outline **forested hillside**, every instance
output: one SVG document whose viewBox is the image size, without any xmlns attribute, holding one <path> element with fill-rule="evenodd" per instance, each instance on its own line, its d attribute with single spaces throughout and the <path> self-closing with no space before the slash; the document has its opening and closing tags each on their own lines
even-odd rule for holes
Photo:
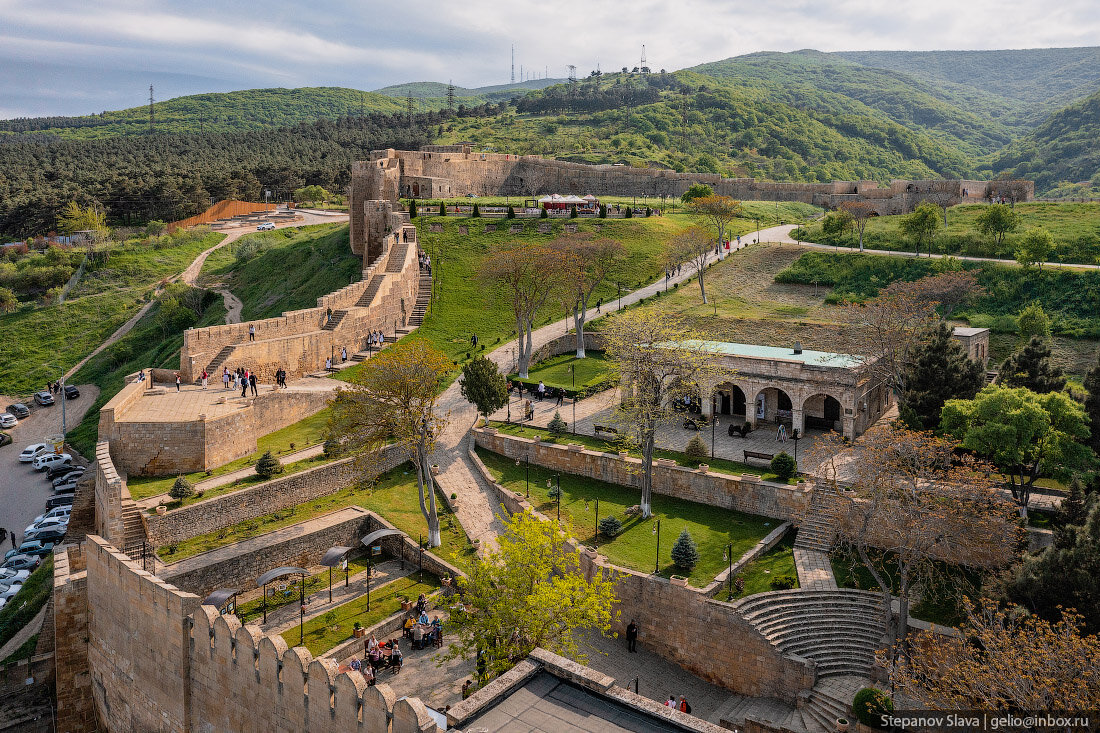
<svg viewBox="0 0 1100 733">
<path fill-rule="evenodd" d="M 565 83 L 565 79 L 540 79 L 514 83 L 488 86 L 478 88 L 454 87 L 456 102 L 468 105 L 510 100 L 523 95 L 530 91 L 544 88 L 551 85 Z M 374 93 L 399 98 L 403 100 L 410 96 L 418 100 L 425 100 L 433 105 L 441 106 L 446 100 L 448 83 L 424 81 L 399 84 L 377 89 Z"/>
</svg>

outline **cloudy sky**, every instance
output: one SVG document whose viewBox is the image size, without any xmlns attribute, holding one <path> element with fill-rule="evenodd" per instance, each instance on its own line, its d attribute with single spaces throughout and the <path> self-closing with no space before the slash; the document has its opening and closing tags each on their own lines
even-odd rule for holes
<svg viewBox="0 0 1100 733">
<path fill-rule="evenodd" d="M 516 68 L 561 78 L 572 63 L 582 75 L 599 64 L 604 70 L 636 65 L 644 43 L 650 67 L 675 69 L 760 50 L 883 50 L 988 49 L 1100 45 L 1100 4 L 1095 0 L 935 0 L 661 0 L 558 2 L 466 0 L 420 0 L 408 3 L 355 0 L 236 2 L 229 0 L 0 0 L 0 117 L 82 114 L 142 105 L 152 82 L 159 100 L 199 92 L 279 86 L 344 86 L 369 90 L 407 81 L 438 80 L 471 87 L 508 82 L 511 44 L 516 48 Z"/>
</svg>

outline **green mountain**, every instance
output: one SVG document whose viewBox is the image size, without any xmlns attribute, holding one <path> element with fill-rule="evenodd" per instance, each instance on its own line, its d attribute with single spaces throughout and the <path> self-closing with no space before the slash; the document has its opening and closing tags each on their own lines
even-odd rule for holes
<svg viewBox="0 0 1100 733">
<path fill-rule="evenodd" d="M 164 133 L 232 132 L 290 126 L 303 122 L 376 112 L 399 113 L 406 110 L 405 102 L 386 95 L 338 87 L 311 87 L 294 89 L 272 88 L 185 96 L 155 103 L 153 108 L 156 131 Z M 149 128 L 149 109 L 148 105 L 119 111 L 109 111 L 98 115 L 18 119 L 0 122 L 0 133 L 32 132 L 53 134 L 63 138 L 88 139 L 147 133 Z"/>
<path fill-rule="evenodd" d="M 1088 98 L 1055 112 L 1030 134 L 1016 141 L 992 158 L 991 168 L 994 175 L 1034 179 L 1037 192 L 1046 192 L 1063 182 L 1077 183 L 1091 181 L 1093 190 L 1100 185 L 1100 90 Z M 1096 192 L 1066 190 L 1064 196 L 1091 196 Z"/>
<path fill-rule="evenodd" d="M 506 101 L 523 95 L 530 91 L 565 82 L 565 79 L 537 79 L 517 83 L 488 86 L 476 88 L 454 87 L 455 96 L 465 104 L 471 104 L 470 99 L 476 100 L 473 104 Z M 405 99 L 410 95 L 415 99 L 431 100 L 438 104 L 440 100 L 446 101 L 448 84 L 424 81 L 393 85 L 373 91 L 378 94 Z"/>
</svg>

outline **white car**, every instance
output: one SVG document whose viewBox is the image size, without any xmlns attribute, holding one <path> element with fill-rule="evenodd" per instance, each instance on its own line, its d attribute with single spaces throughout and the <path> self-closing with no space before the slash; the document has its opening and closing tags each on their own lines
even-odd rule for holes
<svg viewBox="0 0 1100 733">
<path fill-rule="evenodd" d="M 40 455 L 53 449 L 53 445 L 44 443 L 30 444 L 20 453 L 19 462 L 30 462 Z"/>
<path fill-rule="evenodd" d="M 0 571 L 0 584 L 9 584 L 13 582 L 22 582 L 30 575 L 30 571 L 26 570 L 16 570 L 9 568 L 2 568 Z"/>
<path fill-rule="evenodd" d="M 36 525 L 45 520 L 61 518 L 69 518 L 71 511 L 71 506 L 62 506 L 60 507 L 56 507 L 36 517 L 33 521 L 32 526 Z"/>
<path fill-rule="evenodd" d="M 66 528 L 69 522 L 68 518 L 55 518 L 45 519 L 30 525 L 25 529 L 24 536 L 29 535 L 39 530 L 54 528 L 62 529 Z"/>
<path fill-rule="evenodd" d="M 35 458 L 32 463 L 33 468 L 37 471 L 43 471 L 52 467 L 71 464 L 72 458 L 71 454 L 65 453 L 58 454 L 52 453 L 46 453 Z"/>
<path fill-rule="evenodd" d="M 13 414 L 4 412 L 6 413 L 0 413 L 0 428 L 14 428 L 19 422 Z"/>
<path fill-rule="evenodd" d="M 0 599 L 9 599 L 16 595 L 23 586 L 23 581 L 13 583 L 1 592 L 0 593 Z"/>
<path fill-rule="evenodd" d="M 257 231 L 267 231 L 275 229 L 275 224 L 272 222 L 261 222 L 257 227 Z"/>
</svg>

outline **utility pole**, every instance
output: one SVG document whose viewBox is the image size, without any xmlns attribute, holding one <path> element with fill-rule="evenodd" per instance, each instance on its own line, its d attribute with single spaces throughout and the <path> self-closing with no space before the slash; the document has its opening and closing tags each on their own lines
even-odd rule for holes
<svg viewBox="0 0 1100 733">
<path fill-rule="evenodd" d="M 452 81 L 449 80 L 447 91 L 447 106 L 449 111 L 453 113 L 455 108 L 455 88 Z"/>
<path fill-rule="evenodd" d="M 154 113 L 154 88 L 152 83 L 149 88 L 149 132 L 151 135 L 154 131 L 155 122 Z"/>
<path fill-rule="evenodd" d="M 515 82 L 515 72 L 514 49 L 514 43 L 511 47 L 511 75 L 510 80 L 513 85 Z"/>
</svg>

